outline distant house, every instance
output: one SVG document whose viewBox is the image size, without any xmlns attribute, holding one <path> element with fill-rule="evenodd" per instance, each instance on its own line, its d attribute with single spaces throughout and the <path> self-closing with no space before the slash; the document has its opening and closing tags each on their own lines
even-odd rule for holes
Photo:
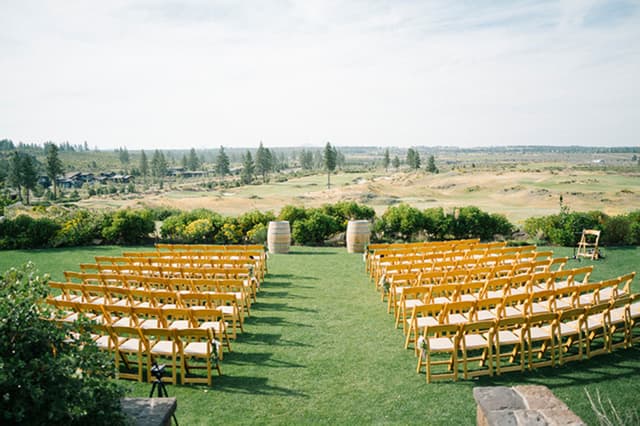
<svg viewBox="0 0 640 426">
<path fill-rule="evenodd" d="M 42 175 L 44 176 L 39 176 L 38 179 L 37 184 L 43 187 L 44 188 L 49 188 L 51 185 L 51 179 L 47 176 Z"/>
</svg>

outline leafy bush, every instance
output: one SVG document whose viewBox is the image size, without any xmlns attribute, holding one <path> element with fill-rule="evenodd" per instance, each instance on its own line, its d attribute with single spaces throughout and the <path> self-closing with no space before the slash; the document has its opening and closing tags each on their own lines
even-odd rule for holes
<svg viewBox="0 0 640 426">
<path fill-rule="evenodd" d="M 368 206 L 359 204 L 353 201 L 342 201 L 332 205 L 328 204 L 323 205 L 321 209 L 324 213 L 335 218 L 338 222 L 342 231 L 345 231 L 349 220 L 373 220 L 375 216 L 375 210 Z"/>
<path fill-rule="evenodd" d="M 79 210 L 70 214 L 63 216 L 58 219 L 61 223 L 61 227 L 56 234 L 52 244 L 54 247 L 67 246 L 77 246 L 90 244 L 95 239 L 101 235 L 104 217 L 104 215 L 98 214 L 84 210 Z"/>
<path fill-rule="evenodd" d="M 459 212 L 452 222 L 452 231 L 454 238 L 458 239 L 465 238 L 479 238 L 482 240 L 487 240 L 492 239 L 495 234 L 503 234 L 501 235 L 511 234 L 513 230 L 513 225 L 509 223 L 505 216 L 496 214 L 491 214 L 484 212 L 478 208 L 473 206 L 459 208 Z"/>
<path fill-rule="evenodd" d="M 292 230 L 297 221 L 306 219 L 308 216 L 308 212 L 304 207 L 300 207 L 291 205 L 285 205 L 281 210 L 279 214 L 277 219 L 280 221 L 288 221 Z"/>
<path fill-rule="evenodd" d="M 187 227 L 193 222 L 197 220 L 204 220 L 208 221 L 210 229 L 206 235 L 211 243 L 224 223 L 224 218 L 220 215 L 205 209 L 199 209 L 188 212 L 184 212 L 170 216 L 165 219 L 161 228 L 161 233 L 163 240 L 177 242 L 188 242 L 192 241 L 190 236 L 185 231 Z"/>
<path fill-rule="evenodd" d="M 107 224 L 102 230 L 102 235 L 107 241 L 120 244 L 137 244 L 142 243 L 148 240 L 150 234 L 155 230 L 155 225 L 152 216 L 148 210 L 136 210 L 127 209 L 121 210 L 114 213 L 107 222 Z"/>
<path fill-rule="evenodd" d="M 631 230 L 631 222 L 627 216 L 612 216 L 604 224 L 601 236 L 601 245 L 629 245 L 633 243 L 633 236 Z"/>
<path fill-rule="evenodd" d="M 317 209 L 312 209 L 306 219 L 296 221 L 292 229 L 292 235 L 293 239 L 297 244 L 306 245 L 321 245 L 332 235 L 340 231 L 340 225 L 335 218 Z"/>
<path fill-rule="evenodd" d="M 42 301 L 47 292 L 46 279 L 38 276 L 31 263 L 18 269 L 13 268 L 6 272 L 0 280 L 0 379 L 0 423 L 5 424 L 23 424 L 110 425 L 125 424 L 125 419 L 120 410 L 120 401 L 123 391 L 113 378 L 115 372 L 110 355 L 99 351 L 90 337 L 86 321 L 80 324 L 79 335 L 72 334 L 68 324 L 54 323 L 44 318 L 50 318 L 53 313 Z"/>
<path fill-rule="evenodd" d="M 19 249 L 48 247 L 60 227 L 56 222 L 48 218 L 35 219 L 26 215 L 20 215 L 14 219 L 5 219 L 0 222 L 0 249 Z"/>
<path fill-rule="evenodd" d="M 258 210 L 254 210 L 246 213 L 242 215 L 237 218 L 237 222 L 240 228 L 240 231 L 243 235 L 247 235 L 254 228 L 259 225 L 267 226 L 269 222 L 275 220 L 275 216 L 273 212 L 269 211 L 265 213 Z"/>
<path fill-rule="evenodd" d="M 396 206 L 389 207 L 378 221 L 374 225 L 374 232 L 383 234 L 383 238 L 391 239 L 400 238 L 406 240 L 412 240 L 417 233 L 425 229 L 426 218 L 419 209 L 403 203 Z"/>
</svg>

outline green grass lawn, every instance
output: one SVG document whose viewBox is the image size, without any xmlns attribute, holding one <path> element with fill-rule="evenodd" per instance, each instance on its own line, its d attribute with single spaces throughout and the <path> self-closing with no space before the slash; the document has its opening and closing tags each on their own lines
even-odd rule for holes
<svg viewBox="0 0 640 426">
<path fill-rule="evenodd" d="M 508 373 L 498 377 L 485 377 L 471 381 L 426 383 L 424 375 L 416 375 L 414 352 L 404 350 L 402 331 L 394 329 L 393 319 L 366 276 L 361 255 L 347 254 L 343 248 L 295 248 L 289 255 L 273 255 L 269 261 L 269 273 L 246 325 L 246 331 L 233 346 L 234 353 L 226 354 L 222 366 L 224 377 L 214 377 L 214 387 L 168 385 L 169 394 L 178 398 L 178 419 L 180 424 L 245 423 L 286 424 L 314 423 L 361 424 L 368 423 L 475 424 L 476 413 L 472 392 L 474 386 L 532 384 L 544 384 L 590 425 L 597 422 L 585 394 L 585 388 L 593 395 L 598 391 L 621 409 L 636 409 L 640 388 L 636 374 L 640 374 L 640 349 L 636 348 L 566 365 L 561 368 L 545 368 L 526 374 Z M 78 263 L 92 262 L 94 255 L 117 254 L 132 248 L 116 247 L 88 247 L 59 250 L 4 251 L 0 255 L 0 270 L 29 260 L 56 279 L 61 279 L 63 270 L 79 270 Z M 608 278 L 638 269 L 639 248 L 605 249 L 606 258 L 598 261 L 584 261 L 579 264 L 595 263 L 594 279 Z M 147 396 L 151 385 L 123 381 L 130 396 Z M 572 255 L 572 249 L 554 248 L 557 255 Z M 579 265 L 573 259 L 567 267 Z M 638 292 L 640 286 L 636 281 L 633 287 Z"/>
</svg>

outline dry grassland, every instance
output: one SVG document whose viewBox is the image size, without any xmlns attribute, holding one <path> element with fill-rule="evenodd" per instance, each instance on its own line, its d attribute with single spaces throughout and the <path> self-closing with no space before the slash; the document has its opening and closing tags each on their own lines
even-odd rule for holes
<svg viewBox="0 0 640 426">
<path fill-rule="evenodd" d="M 373 206 L 380 215 L 391 205 L 404 202 L 419 208 L 442 207 L 449 210 L 459 206 L 474 205 L 488 212 L 505 214 L 511 221 L 518 223 L 528 217 L 558 213 L 561 194 L 565 204 L 573 211 L 600 210 L 612 215 L 640 209 L 640 174 L 624 174 L 594 171 L 501 171 L 483 170 L 466 172 L 452 171 L 435 175 L 422 172 L 412 173 L 381 173 L 339 174 L 332 177 L 332 189 L 326 189 L 326 176 L 321 175 L 290 179 L 286 182 L 255 185 L 211 191 L 176 185 L 161 192 L 139 194 L 123 199 L 93 197 L 78 203 L 84 207 L 114 207 L 159 206 L 183 209 L 207 208 L 226 215 L 237 215 L 252 209 L 279 211 L 287 203 L 309 207 L 345 200 L 351 200 Z"/>
</svg>

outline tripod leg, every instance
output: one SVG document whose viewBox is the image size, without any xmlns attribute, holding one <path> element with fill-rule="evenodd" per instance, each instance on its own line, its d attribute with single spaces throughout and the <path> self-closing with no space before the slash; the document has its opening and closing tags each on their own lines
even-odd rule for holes
<svg viewBox="0 0 640 426">
<path fill-rule="evenodd" d="M 152 385 L 151 391 L 149 395 L 149 398 L 152 398 L 156 387 L 157 382 L 154 382 Z"/>
</svg>

